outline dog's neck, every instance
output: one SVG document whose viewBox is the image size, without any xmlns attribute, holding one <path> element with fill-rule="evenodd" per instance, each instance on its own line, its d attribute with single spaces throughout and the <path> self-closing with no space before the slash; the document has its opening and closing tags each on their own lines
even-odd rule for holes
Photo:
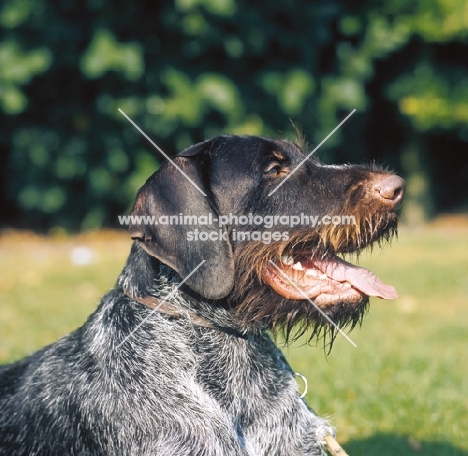
<svg viewBox="0 0 468 456">
<path fill-rule="evenodd" d="M 154 311 L 172 316 L 178 318 L 189 318 L 192 323 L 198 326 L 216 329 L 218 327 L 193 312 L 184 310 L 179 307 L 164 300 L 153 296 L 145 296 L 141 297 L 137 296 L 132 296 L 128 293 L 126 293 L 129 298 L 137 302 Z"/>
<path fill-rule="evenodd" d="M 149 256 L 140 246 L 136 240 L 132 245 L 130 254 L 127 260 L 127 262 L 118 279 L 117 284 L 124 292 L 130 296 L 147 296 L 152 294 L 156 286 L 155 280 L 159 274 L 160 263 L 156 258 Z"/>
<path fill-rule="evenodd" d="M 246 337 L 247 334 L 233 316 L 232 312 L 223 306 L 223 302 L 210 302 L 184 286 L 180 286 L 181 279 L 176 272 L 147 253 L 138 243 L 134 241 L 127 263 L 118 279 L 117 287 L 121 289 L 126 296 L 145 307 L 157 312 L 179 318 L 188 318 L 193 325 L 214 329 L 241 337 Z"/>
</svg>

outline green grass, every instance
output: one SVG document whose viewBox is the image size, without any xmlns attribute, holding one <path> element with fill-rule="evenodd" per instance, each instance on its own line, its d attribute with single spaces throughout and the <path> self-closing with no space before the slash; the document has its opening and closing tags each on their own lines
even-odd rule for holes
<svg viewBox="0 0 468 456">
<path fill-rule="evenodd" d="M 372 300 L 370 310 L 362 326 L 349 335 L 358 346 L 355 348 L 340 335 L 327 358 L 320 347 L 308 346 L 300 341 L 283 350 L 293 368 L 307 377 L 310 385 L 307 401 L 321 416 L 330 416 L 337 429 L 339 440 L 351 456 L 383 455 L 468 456 L 468 364 L 466 358 L 468 343 L 468 230 L 466 226 L 458 228 L 429 227 L 413 231 L 403 228 L 393 245 L 361 257 L 360 263 L 397 288 L 401 297 L 395 301 Z M 130 243 L 125 233 L 100 233 L 75 237 L 40 238 L 30 235 L 6 233 L 0 240 L 0 363 L 17 359 L 55 340 L 83 323 L 96 306 L 101 295 L 112 287 L 129 251 Z M 85 266 L 76 266 L 69 258 L 75 246 L 87 246 L 95 252 L 95 262 Z"/>
</svg>

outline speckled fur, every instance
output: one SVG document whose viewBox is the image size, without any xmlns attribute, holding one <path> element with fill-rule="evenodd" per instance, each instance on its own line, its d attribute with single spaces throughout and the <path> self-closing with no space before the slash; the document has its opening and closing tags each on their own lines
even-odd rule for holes
<svg viewBox="0 0 468 456">
<path fill-rule="evenodd" d="M 196 301 L 182 294 L 176 287 L 180 278 L 165 266 L 149 260 L 136 244 L 119 281 L 119 285 L 104 297 L 99 307 L 83 327 L 28 358 L 0 369 L 0 455 L 11 456 L 83 455 L 188 456 L 247 456 L 322 455 L 321 438 L 331 430 L 327 422 L 316 416 L 299 397 L 291 370 L 283 356 L 265 332 L 232 334 L 221 330 L 193 326 L 189 319 L 172 317 L 147 309 L 124 294 L 124 285 L 130 293 L 140 294 L 143 290 L 132 274 L 135 263 L 147 262 L 145 271 L 151 270 L 154 278 L 151 288 L 156 296 L 174 295 L 172 302 L 186 309 L 197 310 L 202 315 L 212 307 L 209 303 Z M 229 311 L 218 307 L 210 319 L 221 327 L 236 328 Z"/>
</svg>

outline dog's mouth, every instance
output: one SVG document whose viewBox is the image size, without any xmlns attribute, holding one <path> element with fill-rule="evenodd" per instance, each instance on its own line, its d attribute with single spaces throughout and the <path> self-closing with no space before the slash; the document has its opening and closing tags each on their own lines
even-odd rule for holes
<svg viewBox="0 0 468 456">
<path fill-rule="evenodd" d="M 324 306 L 335 304 L 342 302 L 353 303 L 361 302 L 367 296 L 374 296 L 383 299 L 396 299 L 398 295 L 394 287 L 385 283 L 369 270 L 352 264 L 335 255 L 321 259 L 317 259 L 305 254 L 293 255 L 295 256 L 282 255 L 280 261 L 269 263 L 263 272 L 263 279 L 279 295 L 289 300 L 301 300 L 312 299 L 317 305 Z"/>
</svg>

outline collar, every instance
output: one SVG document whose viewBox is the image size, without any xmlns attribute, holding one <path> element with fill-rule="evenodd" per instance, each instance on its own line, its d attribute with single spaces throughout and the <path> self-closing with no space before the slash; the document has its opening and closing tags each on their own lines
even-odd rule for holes
<svg viewBox="0 0 468 456">
<path fill-rule="evenodd" d="M 141 297 L 137 296 L 131 296 L 126 290 L 124 294 L 132 300 L 137 302 L 154 311 L 178 318 L 188 318 L 194 325 L 206 328 L 214 329 L 246 339 L 247 336 L 232 328 L 223 327 L 215 324 L 198 315 L 192 311 L 183 309 L 162 299 L 152 296 L 145 296 Z"/>
</svg>

